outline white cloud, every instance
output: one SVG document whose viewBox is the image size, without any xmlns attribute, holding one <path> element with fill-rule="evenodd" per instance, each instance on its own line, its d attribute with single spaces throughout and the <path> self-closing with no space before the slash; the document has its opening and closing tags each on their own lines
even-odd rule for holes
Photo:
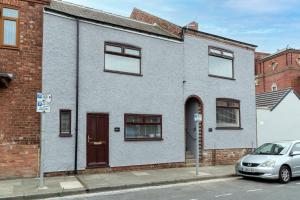
<svg viewBox="0 0 300 200">
<path fill-rule="evenodd" d="M 247 12 L 256 14 L 259 13 L 276 13 L 285 11 L 296 6 L 296 5 L 300 5 L 298 0 L 288 0 L 290 1 L 284 0 L 226 0 L 225 5 L 225 6 L 236 10 L 242 12 Z"/>
</svg>

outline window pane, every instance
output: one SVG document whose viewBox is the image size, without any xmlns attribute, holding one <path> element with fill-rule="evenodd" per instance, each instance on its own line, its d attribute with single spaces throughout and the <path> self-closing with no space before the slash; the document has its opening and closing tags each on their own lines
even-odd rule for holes
<svg viewBox="0 0 300 200">
<path fill-rule="evenodd" d="M 105 69 L 110 70 L 125 72 L 134 73 L 140 74 L 140 59 L 133 58 L 115 55 L 107 54 L 105 54 Z"/>
<path fill-rule="evenodd" d="M 210 49 L 210 52 L 213 53 L 221 55 L 223 53 L 219 50 L 215 49 Z"/>
<path fill-rule="evenodd" d="M 223 55 L 226 56 L 233 57 L 233 53 L 228 52 L 224 51 L 223 50 Z"/>
<path fill-rule="evenodd" d="M 106 50 L 109 51 L 118 53 L 122 53 L 122 49 L 123 48 L 114 46 L 106 45 Z"/>
<path fill-rule="evenodd" d="M 69 133 L 71 132 L 70 127 L 71 127 L 70 120 L 71 122 L 70 116 L 71 118 L 70 112 L 61 112 L 61 122 L 60 120 L 61 126 L 60 124 L 61 129 L 61 133 Z"/>
<path fill-rule="evenodd" d="M 232 78 L 233 76 L 233 70 L 232 72 L 233 66 L 233 61 L 229 59 L 226 59 L 214 56 L 209 56 L 209 74 L 214 75 L 226 77 Z"/>
<path fill-rule="evenodd" d="M 161 130 L 160 125 L 126 125 L 126 136 L 124 137 L 131 139 L 137 139 L 142 138 L 140 139 L 147 138 L 160 138 L 161 136 Z"/>
<path fill-rule="evenodd" d="M 233 108 L 217 108 L 217 127 L 238 127 L 240 126 L 239 115 L 239 109 Z"/>
<path fill-rule="evenodd" d="M 143 121 L 142 117 L 138 116 L 127 116 L 126 118 L 126 122 L 133 123 L 142 123 Z"/>
<path fill-rule="evenodd" d="M 146 123 L 160 123 L 161 121 L 160 122 L 160 117 L 156 116 L 158 117 L 147 116 L 145 120 Z"/>
<path fill-rule="evenodd" d="M 136 56 L 140 56 L 140 51 L 138 50 L 129 49 L 125 49 L 125 53 L 128 54 Z"/>
<path fill-rule="evenodd" d="M 217 100 L 217 106 L 226 107 L 228 107 L 228 102 L 226 101 Z"/>
<path fill-rule="evenodd" d="M 6 17 L 18 18 L 18 17 L 19 13 L 18 15 L 18 10 L 7 8 L 3 8 L 3 16 Z"/>
<path fill-rule="evenodd" d="M 6 20 L 4 20 L 4 42 L 3 40 L 4 45 L 12 45 L 16 46 L 16 21 Z"/>
</svg>

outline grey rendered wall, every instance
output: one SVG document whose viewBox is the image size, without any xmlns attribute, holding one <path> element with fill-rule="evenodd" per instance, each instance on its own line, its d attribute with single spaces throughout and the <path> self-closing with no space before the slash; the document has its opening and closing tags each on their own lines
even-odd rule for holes
<svg viewBox="0 0 300 200">
<path fill-rule="evenodd" d="M 300 138 L 299 124 L 300 118 L 300 101 L 298 97 L 291 91 L 285 98 L 273 111 L 261 109 L 257 109 L 257 131 L 258 145 L 262 145 L 263 143 L 270 142 L 274 142 L 282 140 L 299 140 Z"/>
<path fill-rule="evenodd" d="M 86 165 L 86 113 L 109 113 L 109 163 L 110 167 L 161 163 L 184 162 L 184 110 L 182 80 L 183 82 L 183 44 L 158 39 L 136 34 L 107 28 L 92 24 L 80 22 L 80 85 L 79 108 L 79 169 L 84 169 Z M 59 108 L 72 108 L 72 116 L 75 117 L 75 27 L 75 21 L 45 13 L 44 24 L 43 90 L 53 93 L 52 112 L 46 115 L 44 124 L 46 139 L 46 171 L 57 171 L 73 169 L 74 157 L 74 137 L 68 138 L 58 138 L 59 123 Z M 142 77 L 116 74 L 104 72 L 104 41 L 109 41 L 132 44 L 142 48 Z M 157 114 L 163 114 L 163 141 L 129 142 L 124 142 L 124 113 Z M 74 134 L 75 119 L 72 119 L 72 133 Z M 114 132 L 114 127 L 121 127 L 121 132 Z"/>
<path fill-rule="evenodd" d="M 204 148 L 209 149 L 218 148 L 216 149 L 231 148 L 248 148 L 256 145 L 256 119 L 255 96 L 254 73 L 254 52 L 240 48 L 192 36 L 186 35 L 184 44 L 185 62 L 185 73 L 184 95 L 186 100 L 191 95 L 197 95 L 202 99 L 204 106 Z M 235 80 L 231 80 L 209 77 L 208 74 L 208 47 L 209 45 L 231 50 L 234 52 L 235 59 L 234 62 L 234 68 Z M 233 98 L 241 101 L 241 120 L 242 130 L 216 130 L 216 98 Z M 208 132 L 208 128 L 213 128 L 213 132 Z"/>
<path fill-rule="evenodd" d="M 55 17 L 45 14 L 44 17 L 44 27 L 43 50 L 43 59 L 42 76 L 43 92 L 50 92 L 53 96 L 53 100 L 51 104 L 51 112 L 45 114 L 43 124 L 45 144 L 45 152 L 44 159 L 46 172 L 51 171 L 67 171 L 74 169 L 74 137 L 68 138 L 63 138 L 59 137 L 59 109 L 68 109 L 72 110 L 72 131 L 73 137 L 75 132 L 75 88 L 76 58 L 75 60 L 76 52 L 76 22 L 61 18 L 57 21 Z"/>
</svg>

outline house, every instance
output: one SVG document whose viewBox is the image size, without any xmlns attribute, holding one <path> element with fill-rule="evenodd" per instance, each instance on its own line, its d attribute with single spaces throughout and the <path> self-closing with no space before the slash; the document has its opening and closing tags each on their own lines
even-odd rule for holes
<svg viewBox="0 0 300 200">
<path fill-rule="evenodd" d="M 38 171 L 40 120 L 39 115 L 35 111 L 35 101 L 36 93 L 41 90 L 42 43 L 42 29 L 43 7 L 50 2 L 47 0 L 1 0 L 0 5 L 0 100 L 0 179 L 4 178 L 25 176 L 26 177 L 36 176 Z"/>
<path fill-rule="evenodd" d="M 257 94 L 261 93 L 287 89 L 292 87 L 298 94 L 300 91 L 300 50 L 288 47 L 284 49 L 274 53 L 273 54 L 257 53 L 256 66 L 255 65 L 256 83 L 256 92 Z"/>
<path fill-rule="evenodd" d="M 257 46 L 195 30 L 196 24 L 191 24 L 192 29 L 172 25 L 174 32 L 158 23 L 150 23 L 128 18 L 62 1 L 53 1 L 45 8 L 44 17 L 43 60 L 43 92 L 52 93 L 51 112 L 44 115 L 42 122 L 45 140 L 45 169 L 47 173 L 77 171 L 101 168 L 112 170 L 137 169 L 141 168 L 185 166 L 187 158 L 186 151 L 195 154 L 195 126 L 192 119 L 195 113 L 201 113 L 203 118 L 199 125 L 201 141 L 199 148 L 202 165 L 221 164 L 231 164 L 250 149 L 256 146 L 256 124 L 255 111 L 254 64 L 254 51 Z M 161 18 L 161 22 L 167 22 Z"/>
<path fill-rule="evenodd" d="M 44 21 L 43 72 L 43 91 L 51 93 L 53 97 L 50 113 L 45 114 L 43 123 L 45 132 L 45 172 L 51 172 L 81 170 L 98 167 L 125 168 L 144 165 L 177 166 L 184 161 L 184 139 L 183 90 L 182 86 L 184 69 L 183 68 L 183 47 L 181 38 L 166 31 L 157 26 L 151 25 L 115 15 L 61 1 L 52 1 L 51 5 L 45 8 Z"/>
<path fill-rule="evenodd" d="M 291 88 L 270 92 L 261 93 L 256 95 L 257 115 L 257 141 L 258 145 L 262 145 L 264 143 L 277 141 L 284 140 L 298 140 L 300 137 L 299 131 L 300 109 L 300 100 L 298 94 Z"/>
</svg>

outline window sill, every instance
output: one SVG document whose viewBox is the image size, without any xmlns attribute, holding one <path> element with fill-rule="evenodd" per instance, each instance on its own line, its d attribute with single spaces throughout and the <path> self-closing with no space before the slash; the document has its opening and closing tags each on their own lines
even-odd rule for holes
<svg viewBox="0 0 300 200">
<path fill-rule="evenodd" d="M 239 127 L 217 127 L 214 129 L 219 130 L 243 130 L 243 128 Z"/>
<path fill-rule="evenodd" d="M 0 49 L 5 49 L 9 50 L 20 51 L 20 48 L 17 46 L 0 46 Z"/>
<path fill-rule="evenodd" d="M 128 141 L 163 141 L 163 138 L 126 138 L 123 140 Z"/>
<path fill-rule="evenodd" d="M 104 72 L 114 73 L 119 74 L 125 75 L 138 76 L 142 77 L 143 75 L 142 74 L 132 73 L 119 71 L 111 70 L 104 69 Z"/>
<path fill-rule="evenodd" d="M 72 137 L 72 134 L 65 134 L 61 133 L 60 132 L 59 137 Z"/>
<path fill-rule="evenodd" d="M 209 74 L 208 76 L 213 78 L 217 78 L 231 80 L 237 80 L 234 78 L 226 77 L 215 75 Z"/>
</svg>

